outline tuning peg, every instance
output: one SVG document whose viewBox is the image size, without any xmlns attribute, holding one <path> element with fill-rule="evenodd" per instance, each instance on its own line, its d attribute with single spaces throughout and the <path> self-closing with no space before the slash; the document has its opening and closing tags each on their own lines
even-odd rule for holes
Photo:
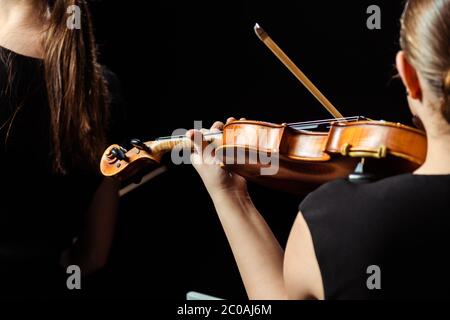
<svg viewBox="0 0 450 320">
<path fill-rule="evenodd" d="M 127 156 L 125 154 L 124 149 L 116 147 L 112 149 L 111 150 L 110 154 L 114 157 L 120 160 L 126 160 L 127 158 Z"/>
<path fill-rule="evenodd" d="M 147 145 L 140 140 L 138 139 L 132 139 L 130 142 L 131 145 L 140 150 L 142 150 L 149 151 L 150 149 Z"/>
</svg>

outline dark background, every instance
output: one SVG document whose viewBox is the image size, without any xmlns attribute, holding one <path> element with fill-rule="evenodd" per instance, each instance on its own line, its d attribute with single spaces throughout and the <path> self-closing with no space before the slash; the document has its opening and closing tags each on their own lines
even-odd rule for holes
<svg viewBox="0 0 450 320">
<path fill-rule="evenodd" d="M 192 128 L 194 120 L 202 120 L 205 126 L 232 116 L 280 123 L 329 118 L 328 114 L 257 38 L 252 29 L 257 21 L 311 79 L 345 116 L 359 115 L 411 124 L 402 85 L 395 77 L 395 54 L 398 50 L 399 19 L 404 1 L 292 1 L 114 1 L 92 1 L 92 6 L 102 63 L 109 67 L 120 79 L 126 101 L 126 118 L 121 126 L 123 136 L 149 140 L 170 134 L 175 128 Z M 230 250 L 209 198 L 200 180 L 191 167 L 175 167 L 122 199 L 118 229 L 111 258 L 106 269 L 90 279 L 87 287 L 89 295 L 97 297 L 118 297 L 183 299 L 187 291 L 194 290 L 230 299 L 246 297 Z M 285 243 L 301 198 L 251 185 L 251 191 L 257 206 L 267 219 L 281 242 Z M 382 30 L 368 30 L 366 8 L 372 4 L 380 5 L 382 12 Z"/>
</svg>

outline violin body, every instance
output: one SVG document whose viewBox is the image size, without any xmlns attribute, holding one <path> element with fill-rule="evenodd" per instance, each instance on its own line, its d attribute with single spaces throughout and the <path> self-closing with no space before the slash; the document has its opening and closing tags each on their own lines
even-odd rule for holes
<svg viewBox="0 0 450 320">
<path fill-rule="evenodd" d="M 291 125 L 244 120 L 226 124 L 220 138 L 214 139 L 216 157 L 220 160 L 224 169 L 238 174 L 251 181 L 274 188 L 295 193 L 309 192 L 323 183 L 348 176 L 362 159 L 385 176 L 414 171 L 424 162 L 427 146 L 425 132 L 396 123 L 378 121 L 330 122 L 328 132 L 317 132 L 297 129 Z M 122 179 L 132 176 L 147 166 L 160 163 L 163 155 L 178 147 L 191 148 L 191 141 L 186 139 L 169 140 L 146 142 L 142 148 L 135 147 L 124 153 L 125 158 L 119 159 L 111 156 L 111 150 L 119 146 L 112 146 L 106 150 L 101 162 L 101 172 L 107 176 L 117 176 Z"/>
<path fill-rule="evenodd" d="M 223 134 L 223 144 L 218 147 L 219 154 L 224 154 L 223 161 L 225 168 L 257 183 L 292 192 L 307 192 L 326 182 L 345 177 L 352 173 L 362 157 L 370 162 L 376 171 L 388 175 L 414 171 L 425 161 L 426 147 L 426 137 L 423 132 L 403 125 L 385 122 L 363 121 L 344 123 L 332 123 L 329 132 L 315 132 L 293 129 L 286 125 L 278 125 L 267 123 L 251 121 L 237 121 L 225 126 Z M 246 163 L 252 163 L 251 159 L 258 159 L 258 155 L 265 154 L 279 162 L 279 171 L 273 175 L 261 175 L 261 168 L 270 166 L 259 161 L 251 165 L 243 165 L 236 161 L 236 154 L 246 155 Z"/>
</svg>

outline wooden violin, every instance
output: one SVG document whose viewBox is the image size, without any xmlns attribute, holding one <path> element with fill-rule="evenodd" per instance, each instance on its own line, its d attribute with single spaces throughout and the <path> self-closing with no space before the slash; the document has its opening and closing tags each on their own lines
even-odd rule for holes
<svg viewBox="0 0 450 320">
<path fill-rule="evenodd" d="M 232 122 L 225 125 L 222 133 L 206 134 L 205 138 L 214 146 L 216 156 L 225 170 L 232 171 L 254 182 L 294 193 L 307 192 L 324 183 L 339 178 L 346 177 L 353 172 L 359 163 L 369 165 L 373 171 L 381 172 L 383 176 L 414 171 L 424 162 L 427 148 L 426 132 L 400 124 L 382 121 L 373 121 L 363 117 L 344 118 L 328 100 L 257 24 L 255 30 L 257 35 L 332 115 L 335 119 L 286 124 L 276 124 L 265 122 L 244 120 Z M 160 164 L 165 154 L 182 149 L 192 149 L 192 141 L 184 136 L 174 136 L 143 143 L 138 140 L 132 140 L 133 149 L 127 150 L 118 145 L 112 145 L 105 151 L 101 159 L 100 168 L 103 175 L 117 177 L 122 180 L 130 179 L 149 166 Z"/>
<path fill-rule="evenodd" d="M 205 139 L 214 144 L 215 152 L 225 170 L 229 170 L 257 183 L 292 192 L 307 192 L 324 183 L 339 178 L 347 177 L 362 159 L 375 164 L 376 170 L 386 175 L 414 171 L 424 162 L 426 151 L 426 136 L 424 132 L 398 123 L 365 120 L 359 117 L 336 120 L 315 121 L 291 124 L 275 124 L 257 121 L 236 121 L 225 125 L 222 133 L 205 135 Z M 178 136 L 159 139 L 144 143 L 134 139 L 132 149 L 126 150 L 118 145 L 112 145 L 105 152 L 101 161 L 100 170 L 106 176 L 115 176 L 123 180 L 132 177 L 146 167 L 161 163 L 164 155 L 181 148 L 192 148 L 192 141 L 184 136 Z M 326 126 L 329 131 L 312 131 Z"/>
</svg>

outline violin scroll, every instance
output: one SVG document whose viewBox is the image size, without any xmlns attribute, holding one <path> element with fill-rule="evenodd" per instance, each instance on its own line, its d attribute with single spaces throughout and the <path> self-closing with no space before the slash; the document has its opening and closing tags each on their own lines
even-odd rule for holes
<svg viewBox="0 0 450 320">
<path fill-rule="evenodd" d="M 137 139 L 133 139 L 131 144 L 134 146 L 132 149 L 128 150 L 121 146 L 116 144 L 109 147 L 104 152 L 100 162 L 100 170 L 103 175 L 107 177 L 115 177 L 121 180 L 126 180 L 134 176 L 146 167 L 159 164 L 162 158 L 152 153 L 151 147 L 147 145 L 152 143 L 144 143 Z"/>
</svg>

